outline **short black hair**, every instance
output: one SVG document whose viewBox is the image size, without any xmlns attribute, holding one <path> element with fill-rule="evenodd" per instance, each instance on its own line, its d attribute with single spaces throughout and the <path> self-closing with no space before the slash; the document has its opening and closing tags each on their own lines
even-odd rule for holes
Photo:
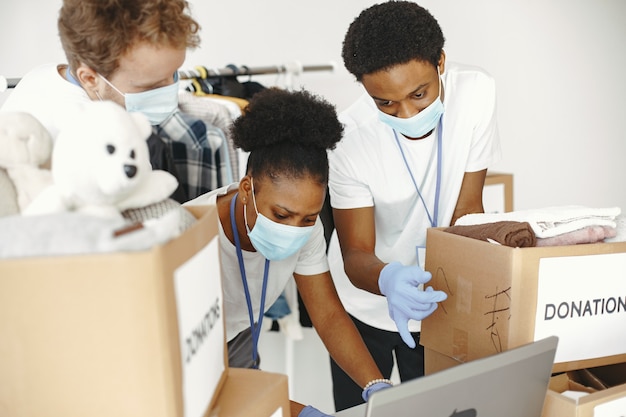
<svg viewBox="0 0 626 417">
<path fill-rule="evenodd" d="M 309 175 L 321 184 L 328 184 L 328 163 L 327 150 L 333 149 L 343 134 L 343 126 L 338 120 L 335 107 L 325 100 L 305 90 L 291 91 L 270 87 L 254 94 L 242 116 L 234 121 L 231 132 L 235 146 L 249 153 L 248 157 L 247 174 L 256 177 L 267 177 L 274 179 L 280 177 L 301 178 Z"/>
<path fill-rule="evenodd" d="M 437 67 L 442 52 L 445 39 L 442 31 L 436 19 L 424 8 L 412 1 L 391 1 L 374 5 L 364 10 L 360 14 L 350 25 L 343 42 L 342 55 L 346 69 L 360 81 L 363 75 L 372 73 L 414 60 L 429 62 Z"/>
</svg>

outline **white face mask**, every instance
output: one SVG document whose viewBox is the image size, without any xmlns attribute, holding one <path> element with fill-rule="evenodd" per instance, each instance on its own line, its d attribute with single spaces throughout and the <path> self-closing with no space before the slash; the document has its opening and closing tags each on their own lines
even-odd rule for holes
<svg viewBox="0 0 626 417">
<path fill-rule="evenodd" d="M 174 83 L 169 85 L 138 93 L 123 93 L 104 77 L 99 74 L 102 79 L 118 93 L 124 97 L 125 103 L 125 107 L 128 112 L 139 112 L 145 115 L 152 125 L 159 125 L 169 117 L 178 107 L 178 91 L 179 87 L 178 74 L 176 71 L 174 77 Z"/>
<path fill-rule="evenodd" d="M 403 135 L 409 138 L 420 138 L 432 131 L 436 126 L 444 112 L 444 107 L 441 98 L 441 79 L 438 66 L 437 68 L 439 85 L 439 90 L 438 97 L 428 106 L 413 116 L 408 118 L 401 118 L 389 115 L 379 110 L 379 119 Z"/>
</svg>

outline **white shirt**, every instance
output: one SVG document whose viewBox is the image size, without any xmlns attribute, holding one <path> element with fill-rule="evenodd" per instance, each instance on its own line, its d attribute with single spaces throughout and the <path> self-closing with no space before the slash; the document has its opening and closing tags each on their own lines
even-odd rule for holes
<svg viewBox="0 0 626 417">
<path fill-rule="evenodd" d="M 83 104 L 90 101 L 86 92 L 80 87 L 64 79 L 57 70 L 57 64 L 45 64 L 34 69 L 25 75 L 9 95 L 0 109 L 0 111 L 22 111 L 30 113 L 41 122 L 55 140 L 62 125 L 75 120 L 77 112 L 82 108 Z"/>
<path fill-rule="evenodd" d="M 322 223 L 318 217 L 311 237 L 301 250 L 295 254 L 283 260 L 270 262 L 265 304 L 266 312 L 281 294 L 294 273 L 301 275 L 315 275 L 327 272 L 329 269 L 326 254 L 326 245 Z M 226 236 L 218 218 L 221 269 L 224 295 L 224 304 L 226 324 L 227 340 L 230 341 L 242 331 L 250 327 L 249 315 L 235 246 Z M 253 310 L 254 321 L 258 322 L 265 264 L 265 257 L 258 252 L 251 252 L 243 250 L 242 254 L 244 259 L 246 278 Z M 183 205 L 216 205 L 217 195 L 225 195 L 229 192 L 238 188 L 238 182 L 201 195 Z"/>
<path fill-rule="evenodd" d="M 416 246 L 425 246 L 426 230 L 431 224 L 424 205 L 419 197 L 396 141 L 393 129 L 379 120 L 377 108 L 369 95 L 365 94 L 339 116 L 345 127 L 344 137 L 333 151 L 329 152 L 330 174 L 329 184 L 331 205 L 339 210 L 375 206 L 376 255 L 384 262 L 398 261 L 405 265 L 417 264 Z M 442 120 L 442 159 L 438 222 L 437 226 L 449 225 L 454 211 L 465 172 L 473 172 L 486 169 L 500 157 L 500 149 L 496 118 L 496 100 L 495 83 L 491 76 L 479 68 L 448 63 L 442 78 L 444 90 L 444 114 Z M 336 232 L 330 242 L 328 256 L 332 275 L 340 297 L 347 311 L 362 322 L 374 327 L 397 332 L 396 324 L 389 318 L 386 298 L 356 288 L 345 274 Z M 410 140 L 401 135 L 397 135 L 429 214 L 433 218 L 437 173 L 437 136 L 439 132 L 435 130 L 429 137 L 419 140 Z M 408 325 L 411 331 L 420 331 L 420 322 L 412 321 Z"/>
</svg>

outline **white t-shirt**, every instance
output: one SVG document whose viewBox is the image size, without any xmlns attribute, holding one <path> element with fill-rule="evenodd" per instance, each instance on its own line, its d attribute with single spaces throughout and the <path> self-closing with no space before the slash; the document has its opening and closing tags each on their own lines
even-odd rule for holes
<svg viewBox="0 0 626 417">
<path fill-rule="evenodd" d="M 41 122 L 55 140 L 63 123 L 71 122 L 84 103 L 89 102 L 90 98 L 82 88 L 66 80 L 58 73 L 57 64 L 45 64 L 34 69 L 25 75 L 9 95 L 1 107 L 0 111 L 22 111 L 30 113 Z"/>
<path fill-rule="evenodd" d="M 396 141 L 393 129 L 379 120 L 378 111 L 371 97 L 365 94 L 338 116 L 345 127 L 344 137 L 333 151 L 329 152 L 330 174 L 329 184 L 331 205 L 339 210 L 375 206 L 376 255 L 384 262 L 398 261 L 405 265 L 417 264 L 416 246 L 425 246 L 426 230 L 431 224 L 424 205 L 419 197 Z M 444 91 L 444 113 L 443 117 L 441 181 L 437 227 L 449 225 L 454 211 L 465 172 L 475 172 L 487 168 L 501 156 L 496 119 L 496 94 L 494 79 L 480 68 L 448 63 L 442 76 Z M 354 287 L 346 276 L 336 234 L 331 237 L 328 256 L 332 275 L 340 297 L 347 311 L 362 322 L 374 327 L 397 332 L 396 324 L 389 318 L 386 298 Z M 434 210 L 437 173 L 437 128 L 429 137 L 419 140 L 410 140 L 398 133 L 398 138 L 415 180 L 430 215 L 434 218 Z M 421 322 L 411 321 L 409 327 L 411 331 L 419 331 Z"/>
<path fill-rule="evenodd" d="M 315 275 L 327 272 L 329 268 L 326 253 L 326 244 L 322 222 L 318 217 L 312 236 L 302 249 L 295 254 L 283 260 L 270 262 L 268 281 L 266 293 L 265 310 L 269 309 L 283 291 L 288 282 L 293 276 L 294 272 L 301 275 Z M 235 246 L 226 236 L 221 224 L 218 219 L 221 269 L 224 295 L 224 304 L 226 323 L 227 340 L 230 341 L 242 331 L 250 327 L 249 315 Z M 258 252 L 251 252 L 243 250 L 242 252 L 250 297 L 253 309 L 253 316 L 256 323 L 259 318 L 260 305 L 265 262 L 265 257 Z M 226 195 L 229 191 L 237 189 L 238 182 L 201 195 L 183 205 L 216 205 L 217 195 Z"/>
</svg>

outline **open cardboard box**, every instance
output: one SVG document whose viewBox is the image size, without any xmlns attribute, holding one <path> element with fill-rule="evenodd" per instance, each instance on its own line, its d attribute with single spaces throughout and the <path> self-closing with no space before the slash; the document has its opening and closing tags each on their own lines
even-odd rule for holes
<svg viewBox="0 0 626 417">
<path fill-rule="evenodd" d="M 483 190 L 483 206 L 486 213 L 500 213 L 513 211 L 513 174 L 494 172 L 488 171 L 485 180 Z"/>
<path fill-rule="evenodd" d="M 290 417 L 290 405 L 288 389 L 288 380 L 287 375 L 252 369 L 231 368 L 227 370 L 228 375 L 209 417 Z"/>
<path fill-rule="evenodd" d="M 226 377 L 227 359 L 223 315 L 223 301 L 217 239 L 217 211 L 214 205 L 187 208 L 198 220 L 178 238 L 145 251 L 3 260 L 0 263 L 0 415 L 13 417 L 32 416 L 151 416 L 199 416 L 206 415 Z"/>
<path fill-rule="evenodd" d="M 626 409 L 626 362 L 613 365 L 567 372 L 556 375 L 551 378 L 542 414 L 543 417 L 614 417 L 623 416 Z"/>
<path fill-rule="evenodd" d="M 626 242 L 589 244 L 554 247 L 512 248 L 446 232 L 441 228 L 430 228 L 427 233 L 426 269 L 433 275 L 428 285 L 447 293 L 448 297 L 431 316 L 422 321 L 421 340 L 422 345 L 462 363 L 513 348 L 552 335 L 559 336 L 559 345 L 555 359 L 554 372 L 626 362 L 626 290 Z"/>
</svg>

